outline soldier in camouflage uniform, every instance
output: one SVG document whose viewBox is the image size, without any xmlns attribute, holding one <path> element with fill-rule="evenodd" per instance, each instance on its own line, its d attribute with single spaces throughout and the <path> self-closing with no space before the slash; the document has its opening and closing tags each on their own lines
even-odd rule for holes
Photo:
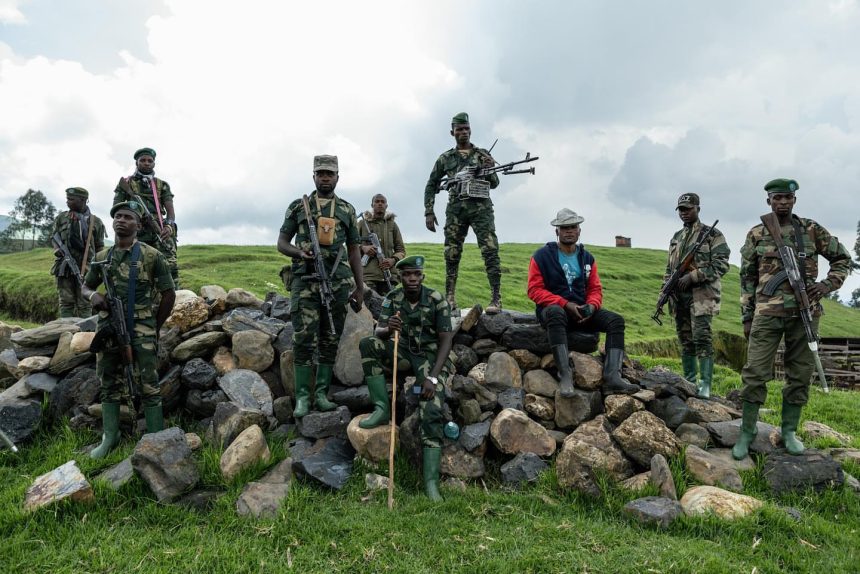
<svg viewBox="0 0 860 574">
<path fill-rule="evenodd" d="M 395 221 L 395 214 L 387 211 L 387 200 L 383 194 L 375 194 L 372 199 L 371 205 L 372 209 L 364 212 L 362 217 L 358 223 L 359 231 L 362 237 L 361 253 L 364 264 L 363 274 L 365 283 L 381 295 L 385 295 L 389 290 L 383 275 L 383 270 L 386 269 L 392 272 L 392 283 L 396 282 L 396 273 L 393 268 L 397 262 L 405 257 L 405 247 L 400 229 Z M 383 251 L 383 262 L 378 260 L 376 251 L 369 239 L 370 233 L 376 233 Z"/>
<path fill-rule="evenodd" d="M 363 370 L 370 394 L 374 404 L 374 412 L 358 424 L 363 428 L 372 428 L 390 422 L 390 406 L 382 365 L 392 367 L 394 350 L 393 333 L 400 332 L 398 348 L 398 370 L 411 368 L 421 389 L 419 407 L 423 448 L 423 473 L 426 495 L 435 501 L 441 499 L 438 489 L 444 419 L 444 387 L 439 377 L 446 378 L 454 369 L 449 357 L 453 339 L 450 308 L 442 294 L 423 285 L 424 277 L 423 271 L 424 257 L 417 255 L 402 259 L 396 266 L 401 273 L 402 286 L 393 289 L 383 301 L 375 336 L 365 338 L 360 343 Z"/>
<path fill-rule="evenodd" d="M 52 235 L 58 233 L 74 259 L 82 273 L 86 272 L 83 262 L 84 251 L 87 253 L 87 264 L 93 260 L 96 253 L 104 248 L 104 239 L 107 235 L 104 224 L 98 217 L 92 214 L 88 206 L 88 191 L 80 187 L 66 189 L 66 202 L 69 210 L 61 213 L 55 218 Z M 65 266 L 61 253 L 58 249 L 55 253 L 56 259 L 51 269 L 51 274 L 56 276 L 59 304 L 59 317 L 89 317 L 92 313 L 91 304 L 81 295 L 81 288 L 71 269 Z"/>
<path fill-rule="evenodd" d="M 93 264 L 87 272 L 82 292 L 99 312 L 98 331 L 110 326 L 107 299 L 94 290 L 108 278 L 125 309 L 134 307 L 133 319 L 126 321 L 132 334 L 131 344 L 133 354 L 135 382 L 140 390 L 146 423 L 147 433 L 163 430 L 163 417 L 157 369 L 157 333 L 171 312 L 175 298 L 174 286 L 168 265 L 163 255 L 155 249 L 135 239 L 144 212 L 138 202 L 130 201 L 114 205 L 111 210 L 116 245 L 98 253 Z M 119 440 L 119 426 L 120 404 L 125 383 L 124 366 L 118 345 L 113 341 L 101 352 L 97 353 L 97 373 L 101 382 L 103 432 L 101 444 L 90 453 L 91 458 L 104 458 Z M 131 302 L 131 266 L 136 266 L 138 271 L 134 286 L 134 294 Z M 157 311 L 153 315 L 153 302 L 157 295 L 161 297 Z"/>
<path fill-rule="evenodd" d="M 689 271 L 679 278 L 676 297 L 669 302 L 675 319 L 677 333 L 682 349 L 682 362 L 685 378 L 698 386 L 698 397 L 709 398 L 713 375 L 714 357 L 711 329 L 712 316 L 719 314 L 721 294 L 721 277 L 728 271 L 730 250 L 723 235 L 718 229 L 699 248 Z M 699 221 L 700 201 L 698 194 L 688 193 L 679 197 L 676 209 L 684 225 L 682 229 L 676 232 L 670 242 L 668 260 L 664 280 L 672 274 L 695 243 L 710 229 Z M 699 378 L 697 383 L 697 365 Z"/>
<path fill-rule="evenodd" d="M 493 204 L 490 198 L 471 198 L 459 199 L 457 185 L 450 187 L 446 210 L 444 255 L 446 263 L 446 298 L 452 309 L 456 308 L 455 289 L 464 241 L 471 226 L 476 236 L 485 265 L 491 292 L 491 300 L 486 309 L 487 313 L 498 313 L 501 309 L 501 271 L 498 241 L 495 230 Z M 471 132 L 468 113 L 459 113 L 452 118 L 451 135 L 455 138 L 456 146 L 440 155 L 436 161 L 428 179 L 424 193 L 425 223 L 428 230 L 435 232 L 438 222 L 434 213 L 435 199 L 440 190 L 440 182 L 444 176 L 451 178 L 465 168 L 492 167 L 495 163 L 488 151 L 477 147 L 470 142 Z M 498 174 L 491 174 L 485 178 L 494 190 L 499 184 Z"/>
<path fill-rule="evenodd" d="M 323 258 L 335 297 L 331 310 L 335 333 L 331 334 L 331 326 L 320 296 L 320 283 L 314 279 L 314 258 L 307 217 L 301 199 L 294 200 L 287 209 L 278 239 L 278 251 L 292 259 L 292 264 L 282 270 L 282 277 L 291 293 L 296 404 L 293 415 L 297 418 L 305 417 L 311 407 L 310 387 L 315 351 L 318 351 L 314 397 L 317 408 L 322 411 L 332 410 L 337 406 L 327 398 L 340 337 L 345 322 L 347 299 L 355 309 L 360 309 L 363 299 L 363 277 L 359 248 L 360 239 L 354 206 L 333 193 L 339 179 L 337 156 L 319 155 L 314 158 L 314 179 L 316 190 L 309 196 L 309 206 L 319 234 L 326 232 L 320 223 L 333 224 L 331 243 L 320 241 Z M 347 254 L 349 269 L 342 261 L 344 250 Z M 350 295 L 353 279 L 356 285 Z M 296 245 L 290 244 L 294 236 Z"/>
<path fill-rule="evenodd" d="M 742 371 L 743 416 L 740 436 L 732 451 L 735 458 L 739 460 L 745 457 L 756 434 L 759 408 L 765 401 L 767 393 L 766 382 L 772 379 L 774 358 L 781 340 L 785 340 L 784 364 L 786 381 L 783 391 L 781 431 L 786 448 L 790 454 L 801 454 L 805 448 L 796 435 L 803 405 L 807 403 L 814 358 L 808 346 L 802 321 L 799 315 L 799 304 L 788 281 L 782 282 L 771 297 L 764 293 L 765 287 L 783 268 L 775 241 L 765 225 L 759 223 L 749 231 L 741 251 L 741 304 L 744 333 L 748 340 L 748 359 Z M 814 327 L 817 331 L 819 318 L 823 311 L 819 302 L 821 298 L 840 287 L 849 272 L 851 259 L 847 249 L 823 227 L 813 220 L 799 217 L 792 213 L 799 187 L 796 181 L 788 179 L 775 179 L 766 184 L 767 201 L 778 220 L 783 241 L 797 253 L 810 302 L 814 304 Z M 831 263 L 826 277 L 818 282 L 818 254 Z"/>
<path fill-rule="evenodd" d="M 120 179 L 115 189 L 114 204 L 133 200 L 143 203 L 146 207 L 144 218 L 138 237 L 139 241 L 157 249 L 164 255 L 168 263 L 175 286 L 179 289 L 179 278 L 177 256 L 177 230 L 172 191 L 168 183 L 154 175 L 154 168 L 156 153 L 152 148 L 141 148 L 134 153 L 136 168 L 135 174 Z M 146 210 L 152 216 L 152 222 L 146 215 Z"/>
</svg>

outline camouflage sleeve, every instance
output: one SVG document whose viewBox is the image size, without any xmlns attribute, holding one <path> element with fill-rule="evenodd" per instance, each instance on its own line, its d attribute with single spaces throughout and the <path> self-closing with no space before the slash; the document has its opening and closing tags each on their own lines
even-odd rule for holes
<svg viewBox="0 0 860 574">
<path fill-rule="evenodd" d="M 440 294 L 435 306 L 435 325 L 437 334 L 440 333 L 450 332 L 453 330 L 451 320 L 451 312 L 450 307 L 445 297 Z"/>
<path fill-rule="evenodd" d="M 490 188 L 493 189 L 497 188 L 500 182 L 498 174 L 494 173 L 486 177 L 487 181 L 489 181 L 490 185 Z"/>
<path fill-rule="evenodd" d="M 297 210 L 301 204 L 300 200 L 296 200 L 290 204 L 285 213 L 283 223 L 279 231 L 291 237 L 295 235 L 298 229 L 298 223 L 296 213 Z"/>
<path fill-rule="evenodd" d="M 394 312 L 394 305 L 392 301 L 386 296 L 381 304 L 381 308 L 378 320 L 378 326 L 384 327 L 388 325 L 388 321 Z"/>
<path fill-rule="evenodd" d="M 104 247 L 104 239 L 107 235 L 105 226 L 103 222 L 99 219 L 93 216 L 94 220 L 93 239 L 93 246 L 95 252 L 101 251 Z"/>
<path fill-rule="evenodd" d="M 114 196 L 112 205 L 125 201 L 129 199 L 127 192 L 122 188 L 122 182 L 123 178 L 121 178 L 117 185 L 114 192 Z"/>
<path fill-rule="evenodd" d="M 152 272 L 152 281 L 157 291 L 161 292 L 175 289 L 175 287 L 169 267 L 165 257 L 159 252 L 156 257 Z"/>
<path fill-rule="evenodd" d="M 159 199 L 162 205 L 168 202 L 173 201 L 174 195 L 172 191 L 168 182 L 161 180 L 163 185 L 161 191 L 159 195 Z"/>
<path fill-rule="evenodd" d="M 695 278 L 698 282 L 713 281 L 725 275 L 729 268 L 729 262 L 730 250 L 723 234 L 717 231 L 716 234 L 710 238 L 709 243 L 710 248 L 708 262 L 704 265 L 699 265 L 696 274 Z"/>
<path fill-rule="evenodd" d="M 398 225 L 394 222 L 394 230 L 393 234 L 394 244 L 394 250 L 393 257 L 398 261 L 402 259 L 406 256 L 406 250 L 402 235 Z"/>
<path fill-rule="evenodd" d="M 102 272 L 103 266 L 99 265 L 97 266 L 93 265 L 89 265 L 86 271 L 86 275 L 83 282 L 91 289 L 95 290 L 102 282 Z M 96 260 L 101 260 L 97 255 Z M 102 261 L 105 258 L 101 258 Z"/>
<path fill-rule="evenodd" d="M 425 216 L 434 214 L 435 195 L 439 193 L 439 183 L 445 173 L 441 155 L 436 161 L 425 186 L 424 196 Z"/>
<path fill-rule="evenodd" d="M 62 215 L 63 214 L 59 215 L 54 219 L 52 231 L 52 236 L 60 231 L 59 230 L 60 225 L 59 225 Z"/>
<path fill-rule="evenodd" d="M 846 247 L 842 244 L 823 227 L 817 223 L 813 221 L 812 224 L 815 230 L 816 246 L 816 251 L 829 261 L 830 265 L 826 278 L 821 281 L 827 284 L 831 292 L 836 290 L 841 287 L 851 268 L 851 257 Z"/>
<path fill-rule="evenodd" d="M 351 213 L 348 219 L 349 225 L 346 231 L 346 246 L 359 245 L 361 241 L 361 239 L 357 223 L 356 215 L 354 207 L 350 206 Z"/>
<path fill-rule="evenodd" d="M 745 242 L 741 250 L 741 265 L 740 269 L 741 289 L 741 294 L 740 298 L 742 319 L 743 322 L 747 322 L 752 321 L 755 310 L 755 294 L 758 283 L 758 259 L 756 251 L 756 246 L 752 230 L 747 235 Z"/>
</svg>

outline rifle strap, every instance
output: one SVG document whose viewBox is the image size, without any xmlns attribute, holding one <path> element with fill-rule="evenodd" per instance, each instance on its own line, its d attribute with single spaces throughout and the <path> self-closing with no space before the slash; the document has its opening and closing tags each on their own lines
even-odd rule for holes
<svg viewBox="0 0 860 574">
<path fill-rule="evenodd" d="M 794 229 L 796 250 L 799 262 L 799 270 L 802 282 L 806 286 L 806 281 L 805 262 L 808 254 L 805 251 L 803 237 L 803 232 L 798 219 L 793 216 L 791 218 L 791 222 Z"/>
<path fill-rule="evenodd" d="M 778 249 L 783 247 L 785 244 L 783 240 L 777 218 L 775 214 L 770 213 L 759 217 L 771 235 Z"/>
<path fill-rule="evenodd" d="M 341 244 L 340 248 L 338 250 L 331 272 L 332 276 L 335 274 L 342 260 L 344 253 L 345 255 L 346 249 L 345 244 Z"/>
<path fill-rule="evenodd" d="M 127 296 L 127 314 L 126 321 L 129 334 L 133 339 L 134 327 L 135 304 L 136 296 L 136 285 L 139 271 L 138 264 L 141 254 L 140 242 L 135 241 L 131 251 L 128 291 Z"/>
<path fill-rule="evenodd" d="M 90 211 L 90 216 L 89 216 L 87 237 L 85 242 L 82 260 L 81 269 L 81 274 L 83 278 L 85 276 L 89 255 L 89 250 L 91 243 L 93 233 L 94 221 L 95 217 Z"/>
<path fill-rule="evenodd" d="M 144 181 L 148 181 L 152 195 L 158 220 L 159 228 L 163 231 L 163 224 L 161 212 L 161 207 L 157 189 L 156 179 L 153 175 L 153 177 L 144 177 Z"/>
<path fill-rule="evenodd" d="M 334 218 L 336 199 L 336 195 L 333 194 L 331 200 L 329 217 Z M 321 216 L 322 212 L 322 208 L 320 202 L 319 196 L 315 194 L 315 200 L 318 212 Z"/>
</svg>

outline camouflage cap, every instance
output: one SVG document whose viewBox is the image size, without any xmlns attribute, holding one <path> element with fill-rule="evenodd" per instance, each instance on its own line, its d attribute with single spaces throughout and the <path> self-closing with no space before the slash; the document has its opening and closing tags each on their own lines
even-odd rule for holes
<svg viewBox="0 0 860 574">
<path fill-rule="evenodd" d="M 681 207 L 696 207 L 700 206 L 700 199 L 698 195 L 694 193 L 686 193 L 681 195 L 678 199 L 677 203 L 676 210 Z"/>
<path fill-rule="evenodd" d="M 66 188 L 65 192 L 68 197 L 79 197 L 87 200 L 89 195 L 87 190 L 81 187 L 71 187 L 73 188 Z"/>
<path fill-rule="evenodd" d="M 452 125 L 463 124 L 469 124 L 470 122 L 468 113 L 462 112 L 453 116 L 451 121 Z"/>
<path fill-rule="evenodd" d="M 148 155 L 155 159 L 156 153 L 154 149 L 147 147 L 136 150 L 133 157 L 136 161 L 141 155 Z"/>
<path fill-rule="evenodd" d="M 799 188 L 798 184 L 794 179 L 778 178 L 767 183 L 764 187 L 768 194 L 783 193 L 795 193 Z"/>
<path fill-rule="evenodd" d="M 331 155 L 318 155 L 314 157 L 313 168 L 314 173 L 321 171 L 331 171 L 338 174 L 338 160 L 337 156 Z"/>
<path fill-rule="evenodd" d="M 131 200 L 118 203 L 112 206 L 110 213 L 111 217 L 114 217 L 117 212 L 122 211 L 127 211 L 132 213 L 136 216 L 138 220 L 142 220 L 144 212 L 143 208 L 138 201 Z"/>
<path fill-rule="evenodd" d="M 551 221 L 551 225 L 558 227 L 563 226 L 573 226 L 578 225 L 584 222 L 584 218 L 568 208 L 564 208 L 557 212 L 557 215 L 555 219 Z"/>
<path fill-rule="evenodd" d="M 395 269 L 416 269 L 423 270 L 425 260 L 423 256 L 419 255 L 413 255 L 404 258 L 399 261 L 395 264 Z"/>
</svg>

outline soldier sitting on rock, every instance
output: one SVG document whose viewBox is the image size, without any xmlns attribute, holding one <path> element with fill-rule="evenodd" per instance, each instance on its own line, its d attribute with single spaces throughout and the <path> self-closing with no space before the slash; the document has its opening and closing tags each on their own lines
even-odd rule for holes
<svg viewBox="0 0 860 574">
<path fill-rule="evenodd" d="M 389 292 L 384 301 L 374 336 L 364 338 L 360 343 L 363 371 L 374 406 L 374 412 L 359 423 L 360 427 L 368 429 L 390 422 L 390 405 L 382 365 L 392 366 L 394 350 L 393 334 L 400 333 L 398 348 L 398 370 L 410 368 L 416 377 L 416 393 L 420 392 L 419 407 L 423 448 L 423 476 L 426 494 L 434 501 L 441 500 L 438 489 L 444 419 L 444 387 L 438 377 L 446 377 L 454 371 L 452 363 L 447 359 L 452 346 L 453 334 L 450 308 L 444 296 L 439 292 L 424 286 L 423 256 L 415 255 L 403 259 L 395 265 L 400 272 L 402 284 Z"/>
<path fill-rule="evenodd" d="M 641 389 L 621 379 L 621 368 L 624 351 L 624 318 L 618 314 L 602 308 L 602 288 L 594 257 L 578 242 L 584 218 L 564 207 L 551 223 L 556 229 L 557 242 L 549 242 L 535 252 L 530 261 L 527 294 L 536 304 L 536 315 L 546 329 L 559 375 L 561 396 L 566 397 L 574 396 L 573 371 L 570 364 L 567 331 L 606 332 L 606 357 L 604 365 L 604 392 L 632 394 Z"/>
</svg>

